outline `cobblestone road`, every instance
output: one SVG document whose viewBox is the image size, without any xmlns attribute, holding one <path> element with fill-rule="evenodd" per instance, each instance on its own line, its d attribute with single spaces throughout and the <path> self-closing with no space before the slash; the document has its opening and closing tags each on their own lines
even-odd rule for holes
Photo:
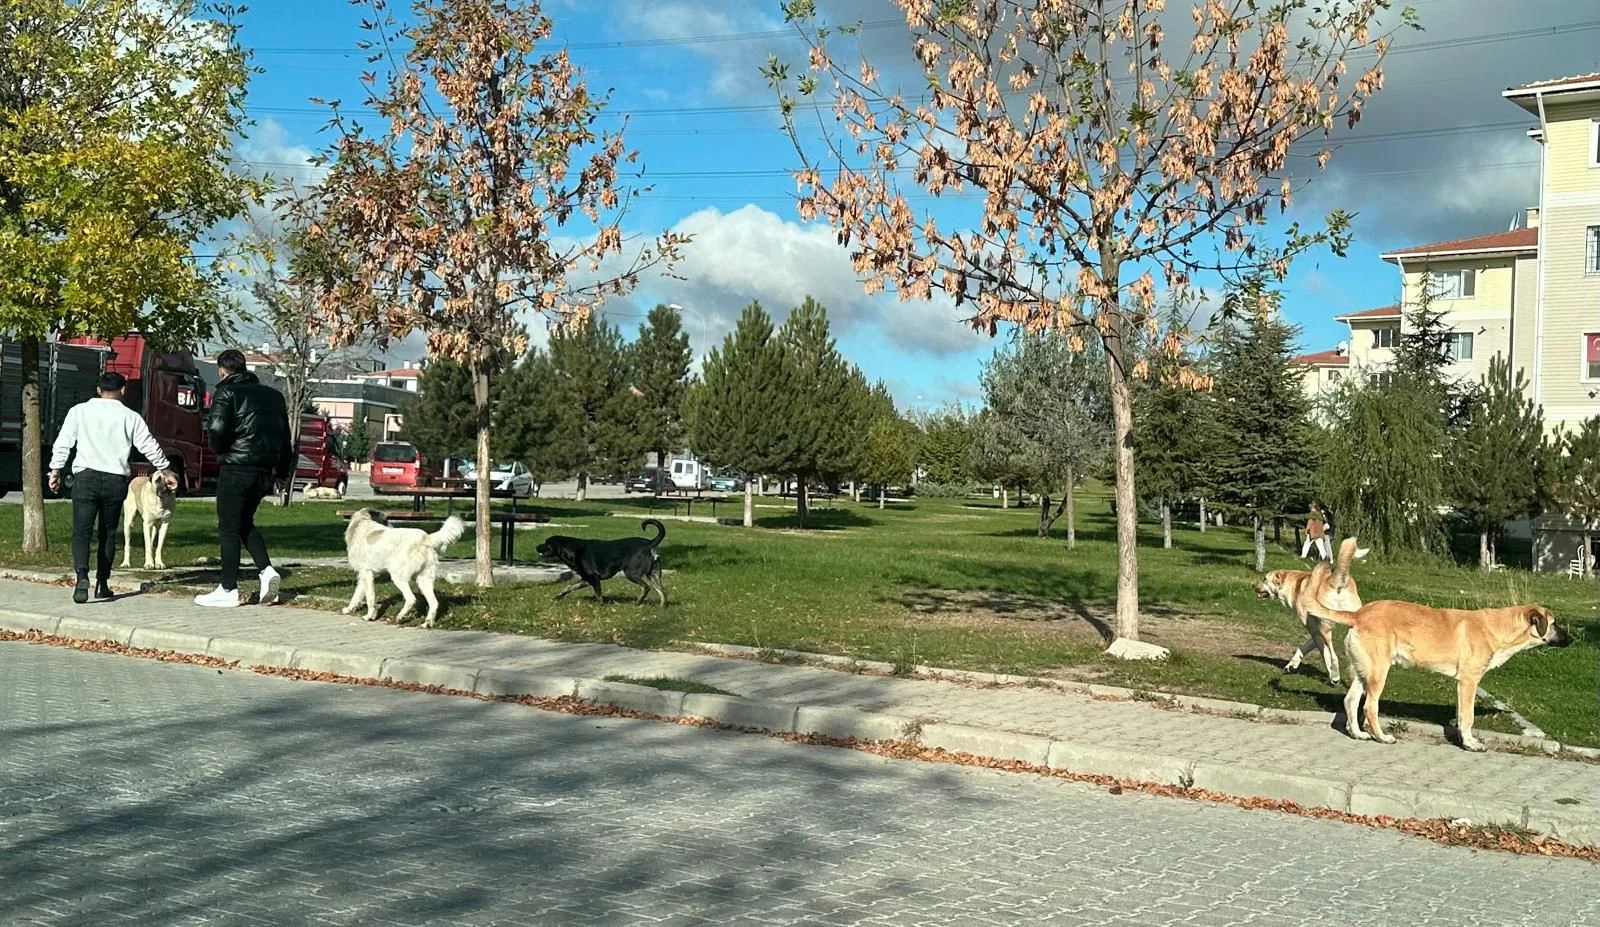
<svg viewBox="0 0 1600 927">
<path fill-rule="evenodd" d="M 1572 925 L 1600 923 L 1596 868 L 1579 862 L 1476 853 L 1352 826 L 1132 794 L 1116 796 L 1080 785 L 981 770 L 888 761 L 858 753 L 646 722 L 576 717 L 478 701 L 309 683 L 15 643 L 0 643 L 0 925 L 586 924 L 1068 925 Z"/>
</svg>

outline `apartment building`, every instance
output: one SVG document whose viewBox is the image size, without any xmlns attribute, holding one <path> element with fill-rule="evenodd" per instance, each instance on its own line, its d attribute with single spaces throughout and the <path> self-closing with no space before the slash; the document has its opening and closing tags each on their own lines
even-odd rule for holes
<svg viewBox="0 0 1600 927">
<path fill-rule="evenodd" d="M 1497 353 L 1511 358 L 1513 374 L 1520 371 L 1551 432 L 1600 414 L 1600 73 L 1535 83 L 1504 91 L 1503 96 L 1539 120 L 1527 135 L 1540 146 L 1540 201 L 1506 231 L 1398 249 L 1380 256 L 1400 271 L 1403 293 L 1399 304 L 1338 316 L 1350 329 L 1344 375 L 1363 383 L 1383 375 L 1405 323 L 1403 309 L 1419 304 L 1426 288 L 1449 331 L 1450 377 L 1473 382 L 1487 374 L 1490 361 Z M 1324 351 L 1296 359 L 1314 371 L 1306 376 L 1307 391 L 1317 394 L 1337 383 Z"/>
</svg>

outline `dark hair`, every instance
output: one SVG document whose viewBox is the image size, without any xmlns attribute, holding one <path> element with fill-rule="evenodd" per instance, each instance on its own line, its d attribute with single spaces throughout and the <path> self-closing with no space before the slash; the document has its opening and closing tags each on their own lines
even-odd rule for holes
<svg viewBox="0 0 1600 927">
<path fill-rule="evenodd" d="M 115 392 L 124 389 L 127 380 L 122 374 L 110 371 L 105 371 L 99 377 L 97 383 L 98 390 L 102 392 Z"/>
<path fill-rule="evenodd" d="M 217 358 L 218 367 L 229 375 L 239 374 L 246 371 L 246 361 L 243 353 L 235 349 L 229 349 L 220 353 Z"/>
</svg>

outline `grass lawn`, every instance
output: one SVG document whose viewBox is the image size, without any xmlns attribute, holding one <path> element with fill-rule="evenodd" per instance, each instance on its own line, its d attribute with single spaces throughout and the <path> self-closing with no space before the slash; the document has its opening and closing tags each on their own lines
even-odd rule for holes
<svg viewBox="0 0 1600 927">
<path fill-rule="evenodd" d="M 1240 700 L 1284 708 L 1338 710 L 1344 691 L 1327 684 L 1317 657 L 1290 676 L 1278 671 L 1303 632 L 1277 603 L 1256 600 L 1250 539 L 1242 530 L 1175 528 L 1175 549 L 1162 551 L 1157 526 L 1145 526 L 1140 553 L 1143 637 L 1174 650 L 1166 664 L 1129 664 L 1105 658 L 1100 630 L 1111 620 L 1115 589 L 1114 527 L 1104 498 L 1092 495 L 1079 501 L 1079 548 L 1035 537 L 1036 510 L 1000 510 L 997 502 L 924 500 L 884 510 L 845 502 L 814 513 L 812 529 L 801 532 L 779 499 L 758 500 L 758 530 L 669 520 L 662 552 L 669 607 L 634 606 L 637 589 L 619 577 L 606 585 L 615 601 L 601 606 L 585 591 L 555 602 L 556 587 L 505 584 L 482 594 L 461 586 L 447 593 L 439 624 L 653 648 L 690 640 L 839 654 L 883 661 L 1040 675 Z M 1600 745 L 1600 631 L 1596 583 L 1512 571 L 1490 574 L 1440 563 L 1366 563 L 1355 566 L 1364 599 L 1401 598 L 1441 606 L 1480 607 L 1539 601 L 1552 608 L 1575 636 L 1572 647 L 1522 653 L 1488 675 L 1486 688 L 1563 743 Z M 334 514 L 357 503 L 346 501 L 263 508 L 259 521 L 277 558 L 341 556 L 343 522 Z M 615 537 L 637 531 L 647 500 L 625 498 L 591 503 L 535 501 L 559 527 L 521 533 L 517 551 L 527 558 L 545 530 L 581 536 Z M 1442 723 L 1453 719 L 1454 682 L 1429 672 L 1396 668 L 1385 693 L 1385 716 Z M 19 552 L 21 506 L 0 507 L 0 565 L 63 569 L 68 562 L 68 511 L 49 505 L 51 553 L 27 557 Z M 167 562 L 175 567 L 216 555 L 213 510 L 206 499 L 183 502 L 168 539 Z M 286 591 L 347 601 L 351 588 L 349 574 L 318 568 L 286 576 Z M 1516 730 L 1509 717 L 1480 705 L 1479 724 L 1487 729 Z M 1268 568 L 1302 566 L 1289 550 L 1271 547 Z M 399 594 L 385 585 L 389 616 L 398 608 Z M 470 556 L 470 538 L 451 550 L 456 557 Z M 142 559 L 142 541 L 135 537 L 135 563 Z"/>
</svg>

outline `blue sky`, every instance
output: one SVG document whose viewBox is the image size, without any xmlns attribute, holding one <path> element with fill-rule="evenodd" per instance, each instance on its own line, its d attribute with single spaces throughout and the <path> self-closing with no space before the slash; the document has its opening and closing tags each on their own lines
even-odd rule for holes
<svg viewBox="0 0 1600 927">
<path fill-rule="evenodd" d="M 828 229 L 801 223 L 789 198 L 795 153 L 778 125 L 758 69 L 770 52 L 793 53 L 795 43 L 769 34 L 783 28 L 777 3 L 706 0 L 556 0 L 545 5 L 593 86 L 614 88 L 611 111 L 629 114 L 627 140 L 640 151 L 652 191 L 631 214 L 628 227 L 645 233 L 671 227 L 696 234 L 677 280 L 647 279 L 631 301 L 610 304 L 607 315 L 630 335 L 643 312 L 658 301 L 680 303 L 697 352 L 721 339 L 745 304 L 757 298 L 778 318 L 809 292 L 828 305 L 842 351 L 874 378 L 888 382 L 903 408 L 975 399 L 979 369 L 998 344 L 965 330 L 948 304 L 899 303 L 893 295 L 865 296 Z M 1285 315 L 1302 327 L 1305 350 L 1329 349 L 1347 334 L 1333 316 L 1396 301 L 1399 275 L 1377 256 L 1386 249 L 1504 230 L 1522 207 L 1537 202 L 1537 151 L 1520 110 L 1498 98 L 1505 86 L 1600 69 L 1600 8 L 1552 0 L 1517 5 L 1497 0 L 1412 0 L 1427 30 L 1403 36 L 1387 68 L 1389 81 L 1329 168 L 1300 198 L 1295 217 L 1308 222 L 1335 205 L 1357 213 L 1355 243 L 1344 260 L 1325 252 L 1302 256 L 1285 286 Z M 240 148 L 242 156 L 281 176 L 307 178 L 304 159 L 327 144 L 323 113 L 309 97 L 338 98 L 358 106 L 364 57 L 355 50 L 363 9 L 333 0 L 262 0 L 245 13 L 243 39 L 263 71 L 250 85 L 249 113 L 258 123 Z M 883 23 L 895 16 L 886 0 L 836 0 L 821 5 L 841 19 Z M 872 58 L 900 53 L 907 43 L 904 29 L 886 23 L 865 35 Z M 420 354 L 414 347 L 397 347 L 395 357 Z"/>
</svg>

